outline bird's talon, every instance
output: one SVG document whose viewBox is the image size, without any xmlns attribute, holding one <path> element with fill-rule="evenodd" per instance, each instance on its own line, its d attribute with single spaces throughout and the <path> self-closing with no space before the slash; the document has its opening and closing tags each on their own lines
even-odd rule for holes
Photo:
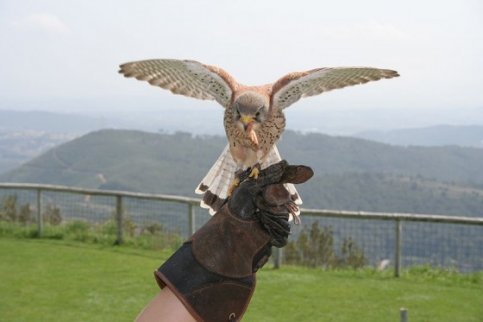
<svg viewBox="0 0 483 322">
<path fill-rule="evenodd" d="M 297 216 L 297 214 L 299 210 L 298 206 L 294 203 L 293 202 L 289 202 L 285 204 L 286 209 L 288 210 L 294 221 L 294 224 L 298 225 L 302 222 L 301 221 L 298 214 Z"/>
<path fill-rule="evenodd" d="M 227 193 L 228 197 L 230 197 L 235 189 L 240 184 L 240 180 L 237 176 L 232 182 L 229 188 L 228 189 Z"/>
<path fill-rule="evenodd" d="M 250 178 L 258 179 L 258 178 L 260 171 L 259 167 L 255 166 L 254 166 L 251 171 L 249 175 Z"/>
</svg>

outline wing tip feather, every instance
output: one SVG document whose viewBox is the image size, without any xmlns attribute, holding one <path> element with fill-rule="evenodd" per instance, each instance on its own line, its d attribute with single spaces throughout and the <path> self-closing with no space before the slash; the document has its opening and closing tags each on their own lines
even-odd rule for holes
<svg viewBox="0 0 483 322">
<path fill-rule="evenodd" d="M 396 77 L 400 77 L 400 75 L 397 71 L 388 69 L 383 69 L 383 77 L 388 79 Z"/>
</svg>

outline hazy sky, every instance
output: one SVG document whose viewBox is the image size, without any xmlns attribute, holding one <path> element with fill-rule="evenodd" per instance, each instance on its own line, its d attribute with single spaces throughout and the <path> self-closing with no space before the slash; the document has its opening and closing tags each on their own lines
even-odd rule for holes
<svg viewBox="0 0 483 322">
<path fill-rule="evenodd" d="M 185 58 L 221 66 L 243 83 L 256 84 L 271 82 L 288 72 L 327 66 L 370 66 L 395 69 L 402 75 L 399 79 L 378 82 L 331 92 L 292 106 L 288 112 L 313 116 L 318 113 L 341 110 L 358 113 L 382 110 L 405 110 L 431 114 L 435 111 L 445 112 L 448 119 L 455 118 L 483 124 L 483 4 L 481 0 L 456 1 L 433 0 L 379 1 L 375 0 L 357 1 L 263 1 L 259 0 L 229 1 L 59 1 L 44 1 L 0 0 L 0 109 L 45 109 L 68 112 L 102 113 L 108 111 L 126 112 L 136 110 L 149 111 L 199 107 L 205 111 L 215 111 L 216 103 L 208 103 L 176 96 L 144 83 L 121 77 L 117 72 L 118 63 L 149 58 Z M 472 120 L 474 112 L 482 116 L 481 120 Z M 219 107 L 215 114 L 221 114 Z"/>
</svg>

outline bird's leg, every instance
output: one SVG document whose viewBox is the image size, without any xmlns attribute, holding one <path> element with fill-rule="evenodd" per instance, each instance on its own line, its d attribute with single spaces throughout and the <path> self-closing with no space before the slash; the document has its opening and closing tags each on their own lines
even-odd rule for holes
<svg viewBox="0 0 483 322">
<path fill-rule="evenodd" d="M 253 167 L 252 165 L 251 171 L 249 175 L 250 178 L 258 179 L 259 174 L 261 169 L 260 163 L 256 163 Z"/>
<path fill-rule="evenodd" d="M 244 171 L 240 170 L 239 170 L 235 172 L 235 177 L 231 183 L 229 187 L 227 192 L 227 196 L 230 197 L 235 189 L 239 185 L 241 181 L 240 177 L 243 175 Z"/>
</svg>

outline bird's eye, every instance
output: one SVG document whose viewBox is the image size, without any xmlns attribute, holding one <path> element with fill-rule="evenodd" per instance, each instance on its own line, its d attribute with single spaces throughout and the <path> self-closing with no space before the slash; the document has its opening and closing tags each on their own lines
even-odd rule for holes
<svg viewBox="0 0 483 322">
<path fill-rule="evenodd" d="M 255 115 L 257 118 L 260 116 L 260 111 L 257 111 Z"/>
</svg>

